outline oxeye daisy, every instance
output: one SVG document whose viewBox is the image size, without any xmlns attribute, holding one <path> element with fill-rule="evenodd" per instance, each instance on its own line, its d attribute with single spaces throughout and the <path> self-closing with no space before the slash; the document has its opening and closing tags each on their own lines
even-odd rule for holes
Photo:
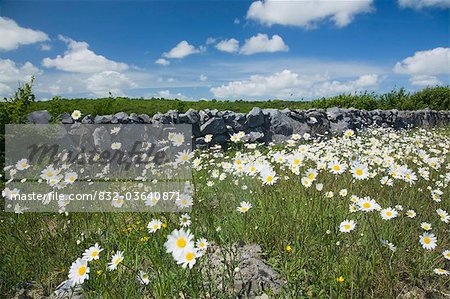
<svg viewBox="0 0 450 299">
<path fill-rule="evenodd" d="M 442 275 L 446 276 L 450 275 L 450 272 L 444 269 L 440 268 L 435 268 L 434 271 L 434 273 L 438 275 Z"/>
<path fill-rule="evenodd" d="M 80 258 L 79 258 L 74 262 L 73 262 L 70 268 L 68 277 L 72 283 L 72 287 L 78 284 L 82 284 L 84 281 L 89 279 L 89 274 L 90 270 L 88 266 L 87 265 L 87 260 Z"/>
<path fill-rule="evenodd" d="M 29 168 L 30 166 L 27 159 L 22 159 L 18 161 L 16 165 L 16 169 L 19 170 L 25 170 Z"/>
<path fill-rule="evenodd" d="M 449 223 L 450 221 L 450 215 L 445 211 L 441 209 L 437 209 L 436 211 L 439 216 L 442 222 L 443 221 L 445 223 Z"/>
<path fill-rule="evenodd" d="M 383 220 L 389 220 L 397 217 L 398 216 L 398 212 L 394 209 L 390 208 L 385 208 L 387 209 L 382 209 L 380 212 L 381 216 Z"/>
<path fill-rule="evenodd" d="M 445 259 L 450 260 L 450 250 L 446 250 L 442 253 Z"/>
<path fill-rule="evenodd" d="M 191 223 L 190 217 L 189 214 L 185 214 L 181 215 L 181 216 L 179 220 L 180 225 L 183 227 L 189 227 Z"/>
<path fill-rule="evenodd" d="M 78 120 L 81 116 L 82 115 L 80 111 L 78 110 L 74 110 L 71 115 L 71 116 L 74 120 Z"/>
<path fill-rule="evenodd" d="M 360 164 L 356 164 L 352 166 L 351 171 L 352 174 L 355 179 L 360 180 L 364 180 L 368 178 L 369 176 L 369 170 L 367 166 L 368 165 Z"/>
<path fill-rule="evenodd" d="M 365 198 L 358 200 L 358 205 L 360 210 L 365 212 L 369 212 L 380 209 L 380 206 L 374 201 L 376 200 L 368 199 L 363 199 Z"/>
<path fill-rule="evenodd" d="M 237 211 L 243 214 L 248 212 L 252 207 L 252 204 L 248 202 L 243 201 L 241 202 L 239 207 L 237 207 Z"/>
<path fill-rule="evenodd" d="M 124 257 L 123 256 L 123 252 L 121 251 L 119 251 L 113 255 L 111 259 L 111 261 L 108 265 L 108 270 L 112 271 L 117 269 L 118 265 L 123 261 Z"/>
<path fill-rule="evenodd" d="M 432 228 L 431 224 L 426 222 L 422 222 L 421 224 L 421 228 L 427 231 L 431 230 Z"/>
<path fill-rule="evenodd" d="M 348 192 L 347 189 L 343 189 L 339 191 L 339 195 L 343 197 L 347 196 Z"/>
<path fill-rule="evenodd" d="M 98 260 L 99 258 L 99 254 L 104 250 L 97 244 L 99 243 L 95 243 L 95 245 L 90 247 L 91 248 L 86 249 L 84 253 L 83 254 L 83 258 L 87 261 Z"/>
<path fill-rule="evenodd" d="M 161 228 L 162 224 L 162 222 L 158 219 L 153 219 L 148 223 L 147 228 L 149 232 L 150 233 L 154 233 Z"/>
<path fill-rule="evenodd" d="M 353 220 L 344 220 L 340 225 L 340 231 L 346 233 L 348 233 L 355 229 L 356 225 L 356 222 Z"/>
<path fill-rule="evenodd" d="M 202 239 L 197 240 L 196 244 L 196 248 L 203 251 L 206 251 L 209 245 L 209 244 L 205 238 L 200 238 Z"/>
<path fill-rule="evenodd" d="M 141 284 L 148 285 L 149 283 L 150 282 L 148 273 L 145 272 L 141 270 L 140 272 L 139 270 L 139 273 L 138 278 Z"/>
<path fill-rule="evenodd" d="M 194 266 L 196 262 L 196 258 L 198 257 L 198 253 L 197 249 L 192 246 L 189 246 L 183 251 L 178 255 L 175 258 L 177 262 L 177 264 L 181 264 L 183 268 L 189 267 L 190 269 Z"/>
<path fill-rule="evenodd" d="M 114 150 L 119 150 L 122 146 L 123 145 L 119 142 L 115 142 L 111 144 L 111 149 Z"/>
<path fill-rule="evenodd" d="M 164 243 L 164 247 L 165 247 L 167 252 L 172 253 L 174 257 L 185 251 L 186 248 L 194 247 L 192 240 L 193 240 L 193 236 L 191 234 L 189 230 L 186 231 L 182 229 L 179 230 L 175 229 L 167 238 L 168 240 Z"/>
<path fill-rule="evenodd" d="M 430 250 L 434 249 L 437 245 L 437 239 L 435 235 L 434 234 L 425 232 L 424 234 L 420 236 L 420 240 L 419 241 L 424 249 L 429 250 Z"/>
<path fill-rule="evenodd" d="M 408 210 L 406 213 L 407 217 L 411 218 L 415 218 L 416 216 L 416 212 L 413 210 Z"/>
</svg>

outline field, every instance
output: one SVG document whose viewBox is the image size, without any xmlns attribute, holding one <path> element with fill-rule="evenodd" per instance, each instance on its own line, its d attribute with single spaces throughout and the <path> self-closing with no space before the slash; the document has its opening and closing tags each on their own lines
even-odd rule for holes
<svg viewBox="0 0 450 299">
<path fill-rule="evenodd" d="M 430 130 L 394 131 L 373 129 L 362 132 L 347 131 L 344 136 L 323 140 L 312 140 L 305 136 L 295 136 L 285 145 L 265 146 L 240 142 L 238 137 L 232 149 L 226 152 L 212 147 L 208 151 L 196 152 L 193 158 L 195 192 L 192 210 L 188 217 L 177 213 L 77 213 L 59 214 L 31 213 L 1 213 L 0 230 L 2 238 L 0 293 L 13 296 L 24 282 L 34 281 L 35 294 L 48 295 L 70 275 L 79 282 L 83 294 L 90 298 L 229 298 L 252 296 L 253 286 L 236 288 L 236 280 L 243 276 L 245 265 L 229 257 L 220 267 L 212 267 L 212 258 L 220 249 L 224 256 L 233 257 L 232 251 L 243 244 L 258 245 L 262 248 L 261 261 L 278 273 L 280 286 L 277 290 L 265 289 L 260 292 L 276 298 L 446 298 L 450 295 L 450 200 L 450 140 L 448 128 Z M 175 236 L 176 230 L 181 230 L 174 240 L 183 242 L 164 245 L 170 235 Z M 80 259 L 89 247 L 88 262 Z M 190 248 L 193 255 L 187 254 L 183 247 Z"/>
</svg>

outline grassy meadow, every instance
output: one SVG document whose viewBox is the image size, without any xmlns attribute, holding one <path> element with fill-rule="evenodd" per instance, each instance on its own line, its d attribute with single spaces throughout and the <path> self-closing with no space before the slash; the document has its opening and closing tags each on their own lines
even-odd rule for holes
<svg viewBox="0 0 450 299">
<path fill-rule="evenodd" d="M 17 285 L 34 280 L 39 296 L 50 295 L 61 282 L 75 275 L 86 298 L 234 298 L 247 296 L 224 286 L 233 286 L 233 278 L 241 274 L 236 262 L 231 261 L 219 270 L 220 280 L 208 274 L 209 256 L 216 246 L 230 251 L 234 243 L 260 244 L 264 262 L 277 271 L 286 283 L 281 292 L 264 291 L 271 298 L 416 298 L 447 298 L 450 293 L 450 200 L 450 134 L 447 128 L 430 130 L 394 131 L 373 129 L 362 132 L 347 131 L 344 136 L 323 140 L 311 140 L 306 136 L 294 135 L 286 144 L 267 146 L 243 143 L 237 135 L 232 150 L 225 152 L 213 147 L 206 151 L 196 153 L 192 159 L 195 190 L 192 209 L 188 216 L 177 213 L 26 213 L 1 213 L 0 218 L 1 250 L 0 293 L 7 297 L 13 297 Z M 176 250 L 183 250 L 164 245 L 174 235 L 178 246 L 181 237 L 193 252 L 193 256 L 175 257 Z M 85 257 L 96 251 L 95 258 L 79 259 L 88 248 Z"/>
</svg>

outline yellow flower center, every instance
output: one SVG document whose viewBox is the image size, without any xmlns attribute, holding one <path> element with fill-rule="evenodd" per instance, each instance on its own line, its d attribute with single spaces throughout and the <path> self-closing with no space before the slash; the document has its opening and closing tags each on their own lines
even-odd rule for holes
<svg viewBox="0 0 450 299">
<path fill-rule="evenodd" d="M 246 207 L 242 207 L 241 210 L 243 212 L 245 212 L 249 209 Z"/>
<path fill-rule="evenodd" d="M 429 237 L 425 237 L 423 240 L 424 243 L 426 244 L 430 244 L 431 241 Z"/>
<path fill-rule="evenodd" d="M 86 268 L 85 266 L 82 266 L 78 269 L 78 273 L 80 276 L 85 274 L 87 269 Z"/>
<path fill-rule="evenodd" d="M 273 181 L 273 177 L 272 176 L 268 176 L 267 178 L 267 182 L 272 182 Z"/>
<path fill-rule="evenodd" d="M 386 217 L 387 215 L 388 217 L 392 216 L 392 212 L 391 211 L 387 211 L 386 213 Z"/>
<path fill-rule="evenodd" d="M 294 165 L 295 163 L 296 165 L 300 163 L 300 160 L 299 159 L 295 159 L 294 161 Z"/>
<path fill-rule="evenodd" d="M 187 261 L 191 261 L 195 258 L 195 254 L 192 252 L 188 252 L 186 255 L 186 259 Z"/>
<path fill-rule="evenodd" d="M 345 224 L 347 225 L 344 225 L 344 227 L 346 230 L 350 229 L 351 226 L 349 224 Z"/>
<path fill-rule="evenodd" d="M 356 169 L 355 173 L 357 173 L 355 174 L 359 176 L 363 175 L 363 170 L 361 169 Z"/>
<path fill-rule="evenodd" d="M 91 257 L 95 257 L 98 256 L 98 251 L 93 251 L 91 255 L 93 256 Z"/>
<path fill-rule="evenodd" d="M 312 173 L 308 175 L 308 178 L 312 180 L 313 178 L 314 180 L 314 173 Z"/>
<path fill-rule="evenodd" d="M 180 248 L 184 248 L 187 244 L 186 240 L 183 238 L 181 237 L 177 240 L 176 245 Z"/>
<path fill-rule="evenodd" d="M 371 207 L 371 204 L 369 202 L 365 202 L 362 206 L 367 209 Z"/>
<path fill-rule="evenodd" d="M 340 166 L 338 165 L 334 165 L 333 168 L 333 170 L 338 171 L 340 170 Z"/>
</svg>

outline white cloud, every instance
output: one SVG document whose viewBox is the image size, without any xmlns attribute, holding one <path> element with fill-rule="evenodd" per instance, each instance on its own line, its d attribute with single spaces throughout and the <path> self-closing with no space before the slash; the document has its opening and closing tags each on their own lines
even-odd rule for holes
<svg viewBox="0 0 450 299">
<path fill-rule="evenodd" d="M 170 61 L 163 58 L 160 58 L 156 60 L 155 63 L 163 66 L 166 66 L 170 64 Z"/>
<path fill-rule="evenodd" d="M 160 92 L 159 90 L 156 96 L 156 97 L 168 99 L 176 99 L 183 100 L 187 100 L 190 99 L 181 93 L 172 94 L 169 90 L 161 90 Z"/>
<path fill-rule="evenodd" d="M 217 49 L 224 52 L 231 53 L 236 53 L 239 49 L 239 41 L 233 38 L 229 39 L 228 39 L 220 41 L 219 43 L 215 45 L 216 49 Z"/>
<path fill-rule="evenodd" d="M 409 81 L 412 85 L 421 86 L 430 86 L 442 84 L 442 82 L 435 76 L 421 75 L 417 75 L 410 78 Z"/>
<path fill-rule="evenodd" d="M 25 82 L 30 80 L 32 75 L 36 75 L 41 73 L 41 71 L 31 63 L 27 62 L 22 65 L 18 65 L 13 61 L 9 59 L 0 59 L 0 97 L 10 96 L 12 92 L 16 89 L 19 82 Z"/>
<path fill-rule="evenodd" d="M 175 79 L 171 77 L 172 78 L 168 78 L 167 81 L 167 82 L 171 83 L 177 81 Z"/>
<path fill-rule="evenodd" d="M 21 27 L 13 20 L 4 17 L 0 17 L 0 35 L 2 40 L 0 43 L 0 50 L 5 50 L 5 51 L 17 49 L 21 45 L 26 45 L 49 40 L 49 37 L 44 32 Z"/>
<path fill-rule="evenodd" d="M 168 52 L 163 53 L 164 58 L 173 58 L 180 59 L 193 54 L 200 53 L 201 49 L 197 49 L 193 46 L 188 43 L 187 41 L 183 40 Z"/>
<path fill-rule="evenodd" d="M 394 68 L 394 72 L 400 74 L 411 75 L 410 82 L 411 84 L 420 86 L 441 84 L 437 76 L 442 75 L 450 75 L 450 48 L 437 47 L 431 50 L 417 52 L 412 56 L 405 58 L 402 62 L 397 62 Z"/>
<path fill-rule="evenodd" d="M 64 54 L 64 56 L 58 55 L 55 59 L 48 58 L 44 58 L 42 62 L 42 66 L 49 68 L 53 67 L 57 69 L 69 72 L 84 73 L 94 73 L 106 71 L 121 71 L 126 70 L 130 67 L 127 64 L 110 60 L 101 55 L 98 55 L 89 49 L 89 44 L 85 42 L 78 42 L 66 37 L 60 36 L 58 37 L 68 45 L 68 49 Z"/>
<path fill-rule="evenodd" d="M 298 98 L 302 98 L 328 96 L 343 93 L 348 93 L 361 90 L 374 88 L 378 85 L 380 80 L 378 75 L 373 74 L 361 76 L 355 80 L 345 81 L 330 80 L 327 76 L 317 74 L 312 76 L 310 75 L 300 75 L 289 70 L 284 70 L 268 76 L 253 75 L 247 80 L 229 82 L 227 85 L 216 87 L 210 89 L 214 96 L 219 98 L 230 97 L 273 97 L 286 98 L 292 95 Z"/>
<path fill-rule="evenodd" d="M 87 90 L 91 92 L 97 96 L 108 96 L 110 91 L 114 96 L 119 96 L 124 95 L 123 88 L 133 88 L 138 86 L 125 75 L 115 71 L 103 71 L 103 72 L 95 74 L 88 78 L 86 86 Z"/>
<path fill-rule="evenodd" d="M 44 51 L 48 51 L 51 50 L 51 45 L 49 44 L 41 44 L 40 46 L 40 50 Z"/>
<path fill-rule="evenodd" d="M 234 20 L 234 24 L 237 24 L 235 25 L 240 24 L 240 22 L 239 18 L 235 18 Z"/>
<path fill-rule="evenodd" d="M 216 38 L 210 37 L 208 37 L 206 41 L 206 45 L 214 44 L 216 42 Z"/>
<path fill-rule="evenodd" d="M 204 81 L 208 80 L 208 77 L 206 75 L 202 74 L 200 74 L 199 79 L 200 81 Z"/>
<path fill-rule="evenodd" d="M 268 0 L 254 1 L 250 6 L 247 12 L 247 18 L 258 21 L 263 24 L 270 26 L 274 24 L 298 26 L 308 28 L 315 27 L 320 21 L 331 20 L 337 27 L 343 27 L 351 23 L 355 15 L 372 11 L 372 4 L 373 0 L 346 0 L 342 1 L 330 0 L 304 0 L 290 1 Z"/>
<path fill-rule="evenodd" d="M 450 1 L 448 0 L 398 0 L 399 6 L 403 8 L 408 8 L 419 9 L 432 7 L 437 8 L 449 8 L 450 6 Z"/>
<path fill-rule="evenodd" d="M 289 50 L 289 48 L 284 42 L 282 38 L 278 35 L 274 35 L 270 39 L 267 34 L 263 34 L 259 33 L 257 35 L 245 40 L 245 42 L 239 52 L 245 55 L 249 55 L 257 53 L 267 52 L 271 53 L 276 52 L 283 51 L 285 52 Z"/>
</svg>

